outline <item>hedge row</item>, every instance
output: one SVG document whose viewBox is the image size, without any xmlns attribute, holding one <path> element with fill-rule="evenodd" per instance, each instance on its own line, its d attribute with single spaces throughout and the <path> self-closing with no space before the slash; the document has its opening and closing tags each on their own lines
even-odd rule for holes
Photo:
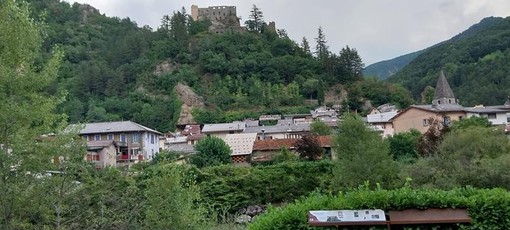
<svg viewBox="0 0 510 230">
<path fill-rule="evenodd" d="M 410 208 L 426 209 L 427 208 L 467 208 L 472 220 L 472 225 L 466 225 L 461 227 L 464 229 L 510 229 L 510 195 L 507 190 L 499 189 L 490 189 L 460 188 L 448 191 L 429 189 L 421 189 L 417 190 L 406 187 L 401 189 L 391 190 L 381 190 L 371 191 L 364 189 L 360 189 L 350 192 L 337 195 L 323 195 L 319 193 L 314 193 L 303 199 L 299 200 L 280 208 L 269 207 L 268 211 L 262 215 L 257 217 L 249 226 L 249 230 L 292 229 L 325 229 L 321 228 L 310 227 L 307 222 L 307 212 L 313 210 L 369 209 L 398 210 Z"/>
<path fill-rule="evenodd" d="M 329 186 L 329 182 L 331 178 L 333 163 L 330 161 L 319 161 L 317 162 L 287 162 L 269 166 L 249 167 L 241 167 L 230 165 L 225 165 L 205 168 L 200 170 L 197 175 L 197 182 L 200 188 L 202 200 L 215 210 L 225 210 L 232 213 L 251 205 L 259 205 L 272 204 L 292 201 L 310 193 L 317 189 L 325 189 Z"/>
</svg>

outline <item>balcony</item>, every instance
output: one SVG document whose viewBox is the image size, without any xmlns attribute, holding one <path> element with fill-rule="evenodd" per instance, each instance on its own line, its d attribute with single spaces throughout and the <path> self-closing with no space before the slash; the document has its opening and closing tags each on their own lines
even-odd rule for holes
<svg viewBox="0 0 510 230">
<path fill-rule="evenodd" d="M 135 155 L 121 154 L 123 155 L 118 155 L 117 157 L 117 161 L 133 161 L 138 159 L 139 158 Z"/>
</svg>

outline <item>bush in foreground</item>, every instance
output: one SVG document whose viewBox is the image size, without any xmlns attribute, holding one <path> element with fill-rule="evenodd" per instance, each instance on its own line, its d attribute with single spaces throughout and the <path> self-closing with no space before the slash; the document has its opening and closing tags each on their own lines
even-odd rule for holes
<svg viewBox="0 0 510 230">
<path fill-rule="evenodd" d="M 491 189 L 459 188 L 450 191 L 427 189 L 414 190 L 408 187 L 394 190 L 377 190 L 373 191 L 365 189 L 360 189 L 350 192 L 342 193 L 335 196 L 316 193 L 297 201 L 282 208 L 269 208 L 268 212 L 258 217 L 254 222 L 249 225 L 249 230 L 290 229 L 325 229 L 323 228 L 309 227 L 307 213 L 312 210 L 368 209 L 399 210 L 410 208 L 426 209 L 429 208 L 467 208 L 472 220 L 472 225 L 461 226 L 465 229 L 510 229 L 510 195 L 507 190 L 499 189 Z"/>
</svg>

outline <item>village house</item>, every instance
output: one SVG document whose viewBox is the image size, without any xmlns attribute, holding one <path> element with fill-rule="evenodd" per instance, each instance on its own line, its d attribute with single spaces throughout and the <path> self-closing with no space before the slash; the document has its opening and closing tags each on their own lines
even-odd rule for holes
<svg viewBox="0 0 510 230">
<path fill-rule="evenodd" d="M 250 161 L 250 156 L 252 152 L 254 144 L 257 134 L 255 133 L 243 133 L 241 134 L 227 134 L 225 139 L 225 143 L 230 147 L 231 151 L 231 161 L 235 164 L 248 165 Z"/>
<path fill-rule="evenodd" d="M 112 167 L 116 166 L 117 160 L 117 152 L 118 146 L 116 142 L 112 140 L 102 140 L 98 141 L 87 141 L 87 150 L 86 161 L 95 163 L 97 169 L 98 168 Z"/>
<path fill-rule="evenodd" d="M 505 125 L 510 123 L 510 96 L 503 105 L 487 106 L 479 105 L 465 109 L 467 118 L 474 116 L 479 117 L 483 117 L 487 118 L 492 125 Z"/>
<path fill-rule="evenodd" d="M 391 136 L 394 134 L 393 124 L 390 120 L 397 115 L 398 112 L 395 110 L 396 111 L 377 113 L 367 115 L 366 120 L 367 123 L 370 128 L 380 133 L 383 138 Z"/>
<path fill-rule="evenodd" d="M 85 124 L 83 129 L 79 133 L 86 141 L 90 154 L 87 158 L 95 162 L 102 162 L 95 164 L 102 165 L 120 166 L 147 160 L 151 160 L 155 154 L 159 153 L 159 139 L 162 134 L 155 130 L 146 127 L 131 121 L 119 121 L 115 122 L 109 122 L 89 123 Z M 109 156 L 116 156 L 116 160 L 115 165 Z M 110 141 L 115 148 L 105 142 L 98 141 Z M 106 150 L 97 151 L 101 147 Z M 96 154 L 91 153 L 96 151 Z"/>
<path fill-rule="evenodd" d="M 438 121 L 443 126 L 450 126 L 452 122 L 460 120 L 466 117 L 466 112 L 463 106 L 460 105 L 454 95 L 442 71 L 441 71 L 436 87 L 434 98 L 431 105 L 413 105 L 394 116 L 390 121 L 393 125 L 394 133 L 398 133 L 410 131 L 411 129 L 415 129 L 422 133 L 426 132 L 434 121 Z"/>
</svg>

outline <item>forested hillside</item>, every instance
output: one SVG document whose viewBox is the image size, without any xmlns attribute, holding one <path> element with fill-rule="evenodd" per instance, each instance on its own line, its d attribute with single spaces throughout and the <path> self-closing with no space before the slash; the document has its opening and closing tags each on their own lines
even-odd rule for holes
<svg viewBox="0 0 510 230">
<path fill-rule="evenodd" d="M 347 46 L 337 53 L 330 51 L 326 43 L 325 34 L 319 27 L 316 44 L 310 44 L 305 37 L 299 44 L 288 37 L 284 29 L 271 30 L 263 20 L 262 11 L 251 11 L 250 19 L 257 13 L 259 27 L 248 26 L 245 32 L 228 32 L 220 34 L 208 32 L 209 21 L 193 21 L 184 8 L 174 11 L 168 15 L 162 15 L 162 23 L 158 28 L 140 27 L 128 18 L 123 19 L 106 17 L 92 6 L 47 0 L 31 0 L 32 15 L 38 20 L 45 22 L 46 35 L 44 46 L 46 52 L 56 45 L 65 52 L 58 78 L 50 90 L 54 92 L 67 92 L 66 101 L 58 108 L 68 115 L 70 123 L 115 120 L 132 120 L 164 132 L 174 129 L 182 103 L 177 98 L 173 87 L 179 82 L 188 85 L 205 100 L 206 111 L 195 111 L 201 122 L 218 122 L 257 116 L 264 113 L 301 112 L 309 110 L 313 105 L 303 106 L 308 98 L 323 104 L 325 93 L 333 86 L 347 90 L 349 97 L 340 102 L 348 109 L 360 111 L 365 100 L 372 100 L 375 104 L 391 102 L 404 107 L 410 103 L 409 94 L 403 88 L 378 81 L 364 82 L 361 75 L 363 63 L 356 50 Z M 315 46 L 317 52 L 311 53 L 311 46 Z M 253 25 L 253 20 L 247 20 L 247 25 Z M 365 91 L 376 87 L 377 92 Z"/>
<path fill-rule="evenodd" d="M 390 76 L 396 73 L 419 55 L 425 51 L 423 50 L 418 51 L 400 56 L 392 59 L 379 62 L 370 65 L 363 69 L 364 76 L 369 76 L 376 77 L 379 79 L 385 80 Z"/>
<path fill-rule="evenodd" d="M 456 96 L 464 106 L 472 106 L 476 104 L 497 105 L 503 104 L 510 93 L 510 52 L 510 18 L 497 18 L 491 17 L 483 20 L 462 33 L 449 40 L 429 48 L 396 74 L 389 78 L 390 82 L 403 84 L 413 95 L 417 100 L 427 86 L 434 87 L 440 70 L 444 70 L 446 76 Z"/>
</svg>

